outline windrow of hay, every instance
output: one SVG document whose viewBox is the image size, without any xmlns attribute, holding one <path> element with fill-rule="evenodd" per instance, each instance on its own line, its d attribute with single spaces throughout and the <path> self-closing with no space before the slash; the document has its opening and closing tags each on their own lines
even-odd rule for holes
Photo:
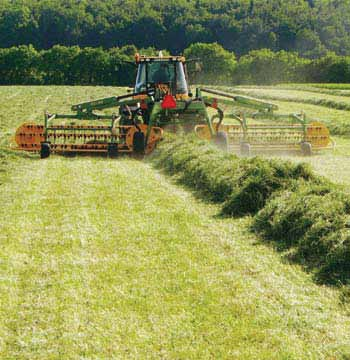
<svg viewBox="0 0 350 360">
<path fill-rule="evenodd" d="M 350 97 L 350 93 L 348 89 L 330 89 L 322 87 L 318 87 L 318 85 L 316 84 L 281 84 L 281 85 L 266 87 L 268 89 L 272 89 L 277 88 L 283 90 L 296 90 L 304 92 L 335 96 L 347 98 Z M 254 88 L 253 85 L 252 88 Z"/>
<path fill-rule="evenodd" d="M 283 160 L 255 158 L 240 158 L 232 154 L 223 153 L 205 141 L 199 140 L 192 136 L 173 138 L 163 142 L 153 156 L 155 166 L 176 177 L 178 181 L 195 190 L 207 199 L 221 204 L 222 214 L 236 217 L 248 215 L 253 216 L 251 230 L 258 234 L 262 239 L 275 242 L 280 248 L 293 250 L 293 258 L 315 272 L 317 278 L 323 282 L 342 283 L 350 283 L 350 196 L 341 191 L 340 187 L 332 184 L 325 179 L 314 174 L 307 164 L 296 164 Z"/>
<path fill-rule="evenodd" d="M 318 181 L 307 164 L 295 164 L 286 161 L 270 160 L 265 160 L 257 157 L 253 158 L 240 158 L 235 155 L 223 153 L 205 141 L 201 141 L 194 137 L 189 137 L 169 140 L 163 143 L 160 151 L 156 152 L 155 159 L 156 165 L 172 175 L 176 174 L 181 182 L 205 195 L 210 200 L 223 203 L 222 212 L 230 216 L 254 215 L 265 206 L 266 202 L 272 194 L 283 189 L 292 187 L 300 178 L 304 181 L 312 180 Z"/>
<path fill-rule="evenodd" d="M 287 190 L 273 197 L 267 204 L 253 219 L 252 230 L 268 241 L 273 241 L 283 247 L 293 250 L 293 259 L 305 265 L 311 270 L 315 270 L 315 275 L 319 281 L 335 284 L 339 281 L 347 285 L 350 281 L 350 197 L 331 184 L 318 185 L 311 183 L 305 183 L 296 190 Z"/>
<path fill-rule="evenodd" d="M 298 97 L 286 96 L 280 95 L 282 96 L 277 96 L 266 94 L 261 94 L 257 95 L 255 92 L 243 90 L 238 90 L 235 88 L 232 90 L 237 94 L 259 98 L 264 100 L 287 101 L 291 102 L 308 104 L 312 105 L 321 106 L 333 109 L 341 110 L 350 111 L 350 104 L 346 102 L 342 102 L 326 99 L 308 98 Z"/>
</svg>

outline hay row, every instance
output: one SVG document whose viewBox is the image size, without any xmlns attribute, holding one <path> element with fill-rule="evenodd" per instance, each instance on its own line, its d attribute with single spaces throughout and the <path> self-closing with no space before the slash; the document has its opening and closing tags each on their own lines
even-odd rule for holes
<svg viewBox="0 0 350 360">
<path fill-rule="evenodd" d="M 287 161 L 256 158 L 239 158 L 235 155 L 222 153 L 208 143 L 190 136 L 185 138 L 170 139 L 164 142 L 153 156 L 153 163 L 168 174 L 176 177 L 179 182 L 193 189 L 208 200 L 221 204 L 222 215 L 237 217 L 249 215 L 253 216 L 251 229 L 265 241 L 274 242 L 278 247 L 288 251 L 293 259 L 313 271 L 319 281 L 333 283 L 350 283 L 350 197 L 341 191 L 340 187 L 314 174 L 307 164 L 295 164 Z"/>
<path fill-rule="evenodd" d="M 313 105 L 326 107 L 332 109 L 342 110 L 346 111 L 350 111 L 350 104 L 345 102 L 338 102 L 333 100 L 323 99 L 318 99 L 314 98 L 312 99 L 308 98 L 283 96 L 276 96 L 264 94 L 260 94 L 258 95 L 254 92 L 234 89 L 234 92 L 238 94 L 249 96 L 265 100 L 280 101 L 286 101 L 291 102 L 308 104 Z"/>
</svg>

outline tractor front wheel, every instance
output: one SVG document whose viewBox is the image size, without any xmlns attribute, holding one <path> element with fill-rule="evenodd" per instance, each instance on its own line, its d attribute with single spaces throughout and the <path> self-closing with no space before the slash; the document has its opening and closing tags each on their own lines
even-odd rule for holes
<svg viewBox="0 0 350 360">
<path fill-rule="evenodd" d="M 135 133 L 133 137 L 133 149 L 134 153 L 139 154 L 144 154 L 145 150 L 145 136 L 143 132 L 140 131 Z"/>
<path fill-rule="evenodd" d="M 41 159 L 44 159 L 49 157 L 50 155 L 50 143 L 44 142 L 40 144 L 42 145 L 41 146 L 40 155 Z"/>
<path fill-rule="evenodd" d="M 228 138 L 227 133 L 219 130 L 214 138 L 214 142 L 217 147 L 225 152 L 228 152 Z"/>
</svg>

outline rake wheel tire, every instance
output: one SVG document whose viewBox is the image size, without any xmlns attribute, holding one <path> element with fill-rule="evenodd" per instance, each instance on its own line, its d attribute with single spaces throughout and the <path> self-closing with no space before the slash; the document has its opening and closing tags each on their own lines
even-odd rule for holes
<svg viewBox="0 0 350 360">
<path fill-rule="evenodd" d="M 303 156 L 311 156 L 312 154 L 312 147 L 311 143 L 307 142 L 302 142 L 300 146 L 301 146 L 301 151 Z"/>
<path fill-rule="evenodd" d="M 40 155 L 41 159 L 43 159 L 48 158 L 50 155 L 50 144 L 46 142 L 42 143 L 41 146 Z"/>
<path fill-rule="evenodd" d="M 244 142 L 240 144 L 240 152 L 241 156 L 250 156 L 251 152 L 251 145 L 248 143 Z"/>
<path fill-rule="evenodd" d="M 134 153 L 139 154 L 144 154 L 145 150 L 145 136 L 143 132 L 139 131 L 140 132 L 135 132 L 133 138 L 133 149 Z"/>
<path fill-rule="evenodd" d="M 113 158 L 117 157 L 118 155 L 118 145 L 115 143 L 110 143 L 109 145 L 108 143 L 107 151 L 108 157 Z"/>
<path fill-rule="evenodd" d="M 214 138 L 214 142 L 216 146 L 220 149 L 225 152 L 228 152 L 228 138 L 227 133 L 219 130 Z"/>
</svg>

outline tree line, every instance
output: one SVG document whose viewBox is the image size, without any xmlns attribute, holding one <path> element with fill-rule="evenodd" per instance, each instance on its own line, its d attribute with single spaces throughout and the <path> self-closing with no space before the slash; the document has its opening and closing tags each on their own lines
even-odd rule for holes
<svg viewBox="0 0 350 360">
<path fill-rule="evenodd" d="M 178 54 L 195 42 L 217 43 L 241 56 L 253 50 L 265 48 L 274 51 L 297 51 L 302 57 L 315 58 L 326 55 L 329 50 L 341 55 L 350 55 L 350 39 L 348 35 L 350 30 L 350 0 L 222 0 L 218 1 L 206 0 L 71 0 L 0 0 L 0 46 L 4 48 L 15 46 L 32 44 L 37 49 L 49 49 L 55 45 L 112 48 L 133 44 L 140 48 L 152 47 L 169 49 L 173 54 Z"/>
<path fill-rule="evenodd" d="M 133 45 L 105 50 L 101 48 L 81 48 L 77 46 L 68 47 L 57 45 L 47 50 L 36 50 L 32 45 L 0 49 L 0 85 L 96 85 L 129 86 L 133 85 L 136 74 L 136 68 L 133 63 L 135 52 L 148 55 L 156 55 L 157 51 L 153 47 L 139 50 Z M 283 50 L 275 52 L 268 49 L 254 50 L 238 59 L 234 53 L 226 50 L 218 44 L 197 43 L 189 46 L 183 53 L 189 59 L 196 59 L 198 61 L 189 63 L 189 75 L 192 83 L 202 83 L 232 85 L 237 84 L 270 84 L 292 82 L 311 82 L 350 83 L 350 56 L 341 56 L 331 53 L 317 59 L 304 59 L 294 52 L 287 52 Z"/>
</svg>

